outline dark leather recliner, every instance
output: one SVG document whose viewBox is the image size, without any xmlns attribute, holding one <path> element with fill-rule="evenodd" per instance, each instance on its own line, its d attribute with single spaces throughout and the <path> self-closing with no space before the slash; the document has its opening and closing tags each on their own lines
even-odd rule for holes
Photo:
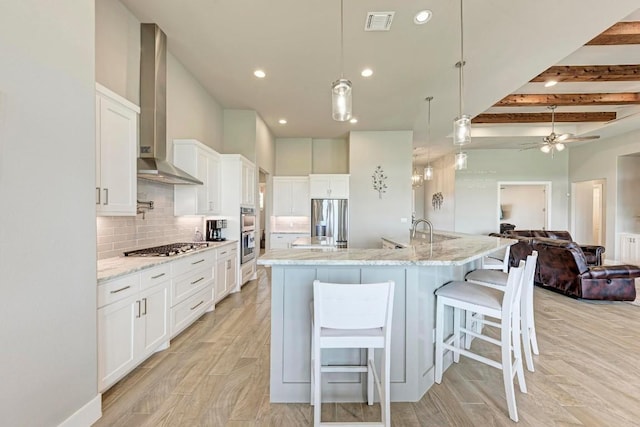
<svg viewBox="0 0 640 427">
<path fill-rule="evenodd" d="M 635 278 L 640 276 L 640 267 L 632 265 L 589 266 L 581 247 L 575 242 L 566 240 L 540 237 L 522 237 L 505 234 L 502 237 L 518 240 L 510 249 L 510 266 L 515 266 L 534 250 L 538 251 L 538 260 L 534 280 L 537 285 L 554 290 L 573 297 L 586 299 L 603 300 L 631 301 L 636 299 Z"/>
<path fill-rule="evenodd" d="M 574 240 L 568 231 L 561 230 L 557 231 L 549 230 L 506 230 L 506 235 L 513 235 L 523 237 L 535 237 L 556 239 L 565 240 L 573 242 Z M 579 245 L 584 254 L 588 265 L 595 266 L 602 265 L 602 255 L 605 251 L 605 247 L 597 245 Z"/>
</svg>

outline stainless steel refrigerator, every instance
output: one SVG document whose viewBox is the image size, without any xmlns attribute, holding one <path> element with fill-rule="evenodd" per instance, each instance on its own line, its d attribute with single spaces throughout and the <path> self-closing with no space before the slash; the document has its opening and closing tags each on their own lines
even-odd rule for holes
<svg viewBox="0 0 640 427">
<path fill-rule="evenodd" d="M 317 237 L 324 236 L 333 238 L 337 247 L 346 248 L 348 240 L 348 199 L 311 199 L 311 237 Z"/>
</svg>

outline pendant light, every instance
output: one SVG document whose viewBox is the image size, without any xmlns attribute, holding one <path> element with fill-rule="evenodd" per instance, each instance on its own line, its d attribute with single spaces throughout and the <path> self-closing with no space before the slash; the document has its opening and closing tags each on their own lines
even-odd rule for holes
<svg viewBox="0 0 640 427">
<path fill-rule="evenodd" d="M 343 16 L 343 0 L 341 0 L 341 12 L 340 16 L 341 28 L 340 36 L 341 48 L 341 77 L 332 83 L 332 116 L 334 120 L 343 122 L 351 119 L 352 115 L 352 84 L 350 80 L 344 78 L 344 46 L 343 35 L 344 31 Z"/>
<path fill-rule="evenodd" d="M 463 114 L 463 106 L 464 78 L 463 67 L 465 66 L 464 55 L 463 20 L 463 0 L 460 0 L 460 61 L 455 65 L 459 70 L 459 108 L 458 117 L 454 120 L 453 127 L 453 141 L 454 145 L 463 145 L 471 142 L 471 120 L 470 116 Z"/>
<path fill-rule="evenodd" d="M 418 167 L 414 165 L 414 166 L 412 175 L 411 180 L 413 189 L 419 188 L 423 183 L 423 174 L 418 171 Z M 414 147 L 413 162 L 415 164 L 416 159 L 417 157 L 415 153 L 415 149 Z"/>
<path fill-rule="evenodd" d="M 455 170 L 463 170 L 467 169 L 467 154 L 461 151 L 455 155 Z"/>
<path fill-rule="evenodd" d="M 429 181 L 433 179 L 433 168 L 430 164 L 430 138 L 431 124 L 430 126 L 431 118 L 431 101 L 433 100 L 433 96 L 430 96 L 425 99 L 428 101 L 428 107 L 427 130 L 427 165 L 424 170 L 424 180 Z"/>
</svg>

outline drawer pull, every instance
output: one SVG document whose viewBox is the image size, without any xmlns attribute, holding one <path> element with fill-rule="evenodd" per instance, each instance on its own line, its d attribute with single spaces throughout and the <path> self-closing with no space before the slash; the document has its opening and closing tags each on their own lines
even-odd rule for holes
<svg viewBox="0 0 640 427">
<path fill-rule="evenodd" d="M 161 277 L 165 275 L 167 273 L 161 273 L 157 275 L 151 277 L 151 279 L 156 279 Z"/>
<path fill-rule="evenodd" d="M 194 306 L 190 308 L 190 310 L 194 310 L 195 309 L 204 303 L 204 300 L 201 300 L 199 303 Z"/>
<path fill-rule="evenodd" d="M 112 294 L 118 293 L 127 289 L 132 288 L 130 287 L 132 286 L 128 285 L 124 287 L 119 289 L 110 291 L 111 295 Z"/>
<path fill-rule="evenodd" d="M 193 265 L 198 264 L 205 261 L 205 259 L 201 259 L 201 260 L 194 262 L 190 263 Z"/>
<path fill-rule="evenodd" d="M 199 282 L 200 282 L 206 278 L 202 277 L 190 283 L 193 285 Z"/>
<path fill-rule="evenodd" d="M 147 298 L 143 298 L 144 306 L 144 312 L 141 314 L 146 315 L 147 315 Z"/>
<path fill-rule="evenodd" d="M 224 255 L 228 252 L 226 251 L 224 251 L 220 253 L 220 255 Z"/>
</svg>

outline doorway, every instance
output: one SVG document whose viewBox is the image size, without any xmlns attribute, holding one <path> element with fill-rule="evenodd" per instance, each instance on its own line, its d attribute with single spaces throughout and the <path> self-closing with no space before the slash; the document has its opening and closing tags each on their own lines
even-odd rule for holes
<svg viewBox="0 0 640 427">
<path fill-rule="evenodd" d="M 518 229 L 528 230 L 531 229 L 548 229 L 551 218 L 551 182 L 529 181 L 513 181 L 509 182 L 498 182 L 498 186 L 497 229 L 501 229 L 500 224 L 505 224 L 503 227 L 511 228 L 506 225 L 511 225 Z"/>
<path fill-rule="evenodd" d="M 603 245 L 606 239 L 605 232 L 605 214 L 604 205 L 606 180 L 601 179 L 572 183 L 572 199 L 571 204 L 572 220 L 571 232 L 575 240 L 582 244 L 599 245 Z"/>
</svg>

